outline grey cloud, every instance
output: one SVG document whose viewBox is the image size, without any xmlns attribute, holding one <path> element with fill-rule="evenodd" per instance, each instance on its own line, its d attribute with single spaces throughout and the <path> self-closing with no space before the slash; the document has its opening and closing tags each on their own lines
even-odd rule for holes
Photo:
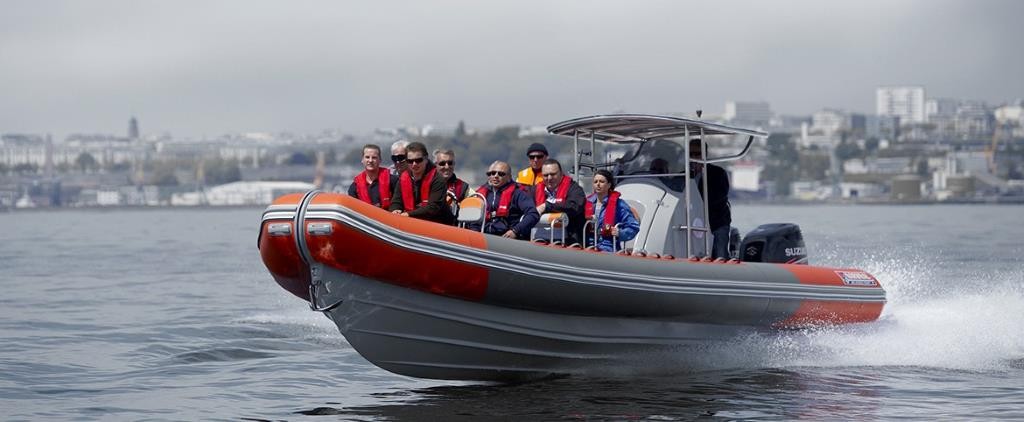
<svg viewBox="0 0 1024 422">
<path fill-rule="evenodd" d="M 0 132 L 122 131 L 129 112 L 138 114 L 145 130 L 167 130 L 184 136 L 246 130 L 289 130 L 309 132 L 331 127 L 355 131 L 396 124 L 465 121 L 485 125 L 509 123 L 543 124 L 577 115 L 624 110 L 642 112 L 691 111 L 698 107 L 717 113 L 728 99 L 768 100 L 779 112 L 808 113 L 825 106 L 871 111 L 875 86 L 885 84 L 926 84 L 929 95 L 975 98 L 996 102 L 1024 96 L 1024 59 L 1017 51 L 1024 32 L 1014 20 L 1024 15 L 1024 3 L 1011 1 L 867 1 L 828 2 L 798 1 L 636 2 L 588 1 L 568 2 L 342 2 L 328 1 L 280 2 L 224 1 L 198 2 L 99 1 L 95 2 L 9 2 L 0 18 Z"/>
</svg>

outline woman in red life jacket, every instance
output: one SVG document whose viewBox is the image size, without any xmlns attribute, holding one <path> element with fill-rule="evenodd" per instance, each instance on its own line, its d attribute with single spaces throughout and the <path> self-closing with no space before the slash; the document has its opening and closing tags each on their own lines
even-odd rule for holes
<svg viewBox="0 0 1024 422">
<path fill-rule="evenodd" d="M 390 209 L 393 213 L 450 225 L 454 223 L 455 218 L 445 201 L 447 188 L 447 184 L 443 177 L 437 174 L 437 170 L 427 157 L 427 151 L 425 145 L 419 142 L 412 142 L 406 148 L 406 160 L 408 167 L 400 176 L 392 196 L 392 201 Z"/>
<path fill-rule="evenodd" d="M 621 199 L 619 193 L 614 190 L 615 182 L 613 176 L 608 170 L 597 170 L 593 178 L 594 193 L 587 197 L 585 214 L 587 219 L 595 218 L 599 228 L 599 238 L 596 245 L 598 250 L 611 252 L 621 250 L 624 242 L 631 240 L 636 236 L 639 230 L 639 224 L 626 201 Z M 584 233 L 586 237 L 592 239 L 594 233 Z M 618 244 L 613 244 L 613 238 L 617 238 Z"/>
<path fill-rule="evenodd" d="M 355 177 L 348 190 L 348 195 L 359 199 L 365 202 L 386 210 L 390 207 L 392 200 L 392 192 L 398 181 L 398 176 L 392 173 L 386 168 L 381 168 L 381 151 L 379 146 L 372 144 L 367 144 L 362 147 L 362 163 L 364 170 Z"/>
</svg>

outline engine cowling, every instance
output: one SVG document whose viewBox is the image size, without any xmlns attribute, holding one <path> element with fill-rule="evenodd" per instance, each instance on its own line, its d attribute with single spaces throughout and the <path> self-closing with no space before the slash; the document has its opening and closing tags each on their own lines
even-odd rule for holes
<svg viewBox="0 0 1024 422">
<path fill-rule="evenodd" d="M 743 240 L 739 250 L 741 260 L 747 262 L 784 263 L 797 264 L 808 264 L 808 258 L 800 227 L 791 223 L 762 224 L 746 235 Z"/>
</svg>

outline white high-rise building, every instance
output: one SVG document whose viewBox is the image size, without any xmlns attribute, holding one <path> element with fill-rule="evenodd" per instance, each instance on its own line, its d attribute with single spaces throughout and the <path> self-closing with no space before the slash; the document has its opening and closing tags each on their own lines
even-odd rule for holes
<svg viewBox="0 0 1024 422">
<path fill-rule="evenodd" d="M 889 86 L 887 87 L 879 87 L 876 91 L 876 113 L 880 116 L 894 116 L 900 118 L 901 123 L 926 123 L 925 102 L 925 89 L 921 86 Z"/>
</svg>

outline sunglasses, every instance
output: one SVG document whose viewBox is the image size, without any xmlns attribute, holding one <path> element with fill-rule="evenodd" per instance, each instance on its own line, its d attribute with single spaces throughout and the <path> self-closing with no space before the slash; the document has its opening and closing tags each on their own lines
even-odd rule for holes
<svg viewBox="0 0 1024 422">
<path fill-rule="evenodd" d="M 537 160 L 546 158 L 546 155 L 540 154 L 531 154 L 533 155 L 528 155 L 528 158 L 532 160 Z"/>
<path fill-rule="evenodd" d="M 485 174 L 489 177 L 493 176 L 504 177 L 508 174 L 507 173 L 502 171 L 489 171 Z"/>
<path fill-rule="evenodd" d="M 454 166 L 454 161 L 452 160 L 445 160 L 443 161 L 438 161 L 437 160 L 436 165 L 442 167 L 450 166 Z"/>
<path fill-rule="evenodd" d="M 406 157 L 405 153 L 400 155 L 391 155 L 391 158 L 392 162 L 396 163 L 400 163 L 406 161 Z"/>
<path fill-rule="evenodd" d="M 418 164 L 422 163 L 427 159 L 424 157 L 418 157 L 420 158 L 410 159 L 405 160 L 411 164 Z"/>
</svg>

